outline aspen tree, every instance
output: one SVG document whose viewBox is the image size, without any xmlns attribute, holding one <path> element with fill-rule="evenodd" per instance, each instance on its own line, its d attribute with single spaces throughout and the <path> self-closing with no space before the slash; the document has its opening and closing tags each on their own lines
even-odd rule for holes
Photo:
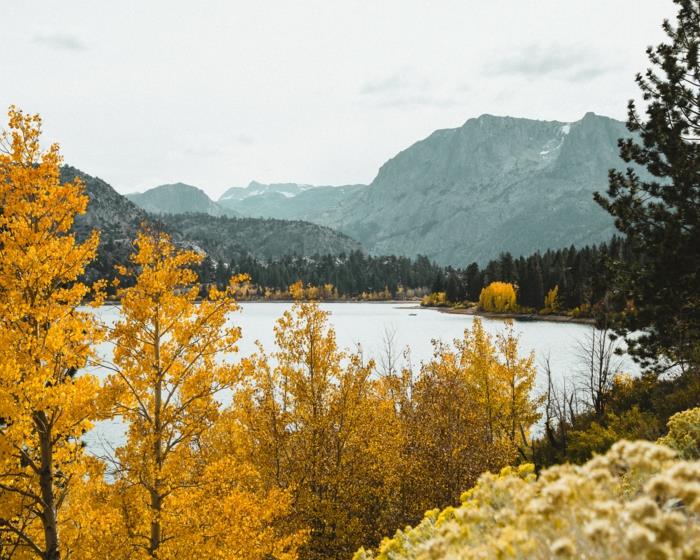
<svg viewBox="0 0 700 560">
<path fill-rule="evenodd" d="M 0 545 L 0 556 L 57 560 L 61 557 L 61 508 L 78 472 L 82 449 L 80 438 L 96 415 L 95 400 L 99 384 L 92 375 L 76 375 L 92 355 L 91 346 L 100 339 L 101 331 L 92 315 L 78 308 L 92 290 L 79 280 L 87 265 L 95 256 L 99 240 L 95 232 L 80 244 L 71 232 L 75 216 L 86 211 L 88 200 L 79 182 L 61 184 L 59 177 L 61 161 L 58 145 L 53 144 L 46 151 L 40 148 L 41 118 L 10 107 L 9 129 L 0 136 Z M 92 296 L 97 305 L 100 300 L 99 288 Z"/>
</svg>

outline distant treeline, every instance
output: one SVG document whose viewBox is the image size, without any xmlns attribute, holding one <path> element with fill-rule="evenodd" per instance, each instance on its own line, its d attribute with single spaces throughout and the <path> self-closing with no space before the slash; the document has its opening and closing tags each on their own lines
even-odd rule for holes
<svg viewBox="0 0 700 560">
<path fill-rule="evenodd" d="M 560 304 L 566 309 L 594 306 L 607 298 L 609 284 L 606 263 L 610 261 L 629 261 L 632 257 L 629 242 L 615 236 L 610 242 L 578 249 L 573 246 L 563 249 L 535 253 L 527 257 L 514 258 L 510 253 L 502 253 L 499 258 L 491 261 L 483 268 L 472 262 L 465 270 L 446 268 L 439 272 L 431 287 L 431 292 L 445 292 L 449 302 L 478 301 L 481 290 L 492 282 L 498 281 L 514 283 L 517 287 L 519 305 L 527 308 L 542 309 L 547 291 L 557 286 Z"/>
<path fill-rule="evenodd" d="M 510 253 L 503 253 L 482 268 L 475 262 L 465 268 L 441 267 L 422 255 L 414 259 L 392 256 L 373 256 L 354 251 L 346 255 L 304 257 L 290 256 L 268 261 L 261 261 L 249 256 L 233 258 L 228 262 L 205 259 L 199 270 L 202 282 L 224 285 L 232 274 L 245 273 L 249 275 L 260 297 L 271 291 L 285 293 L 297 280 L 312 286 L 332 285 L 334 293 L 343 298 L 355 298 L 367 294 L 383 293 L 392 298 L 398 298 L 430 292 L 445 292 L 449 302 L 477 302 L 482 288 L 495 281 L 511 282 L 517 286 L 519 305 L 541 310 L 547 291 L 558 285 L 560 305 L 566 309 L 594 306 L 605 299 L 607 282 L 606 263 L 609 259 L 626 260 L 631 259 L 629 243 L 615 236 L 610 242 L 579 249 L 572 247 L 514 258 Z"/>
<path fill-rule="evenodd" d="M 415 259 L 393 256 L 371 256 L 358 251 L 337 256 L 329 255 L 309 257 L 287 256 L 272 261 L 261 261 L 249 256 L 241 258 L 232 258 L 229 263 L 204 260 L 199 274 L 205 282 L 216 282 L 220 284 L 227 281 L 229 276 L 233 274 L 244 273 L 249 275 L 253 284 L 259 287 L 262 295 L 265 289 L 285 292 L 294 282 L 301 281 L 304 285 L 321 286 L 332 284 L 340 297 L 358 297 L 364 294 L 375 294 L 386 291 L 392 297 L 400 296 L 410 290 L 422 290 L 424 293 L 445 270 L 424 256 L 420 256 Z"/>
</svg>

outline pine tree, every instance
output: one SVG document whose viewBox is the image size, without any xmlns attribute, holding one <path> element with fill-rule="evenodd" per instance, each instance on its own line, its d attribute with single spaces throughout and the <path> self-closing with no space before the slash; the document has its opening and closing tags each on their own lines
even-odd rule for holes
<svg viewBox="0 0 700 560">
<path fill-rule="evenodd" d="M 700 0 L 673 0 L 679 7 L 675 26 L 665 20 L 663 27 L 670 41 L 646 50 L 652 67 L 635 78 L 646 104 L 646 118 L 641 117 L 634 101 L 629 101 L 627 127 L 639 137 L 619 141 L 620 155 L 625 162 L 646 168 L 650 177 L 642 177 L 631 167 L 625 172 L 611 171 L 607 196 L 596 193 L 596 201 L 615 217 L 615 225 L 630 241 L 637 258 L 626 264 L 612 256 L 616 287 L 629 303 L 627 309 L 616 317 L 616 329 L 621 335 L 643 329 L 644 335 L 627 340 L 631 351 L 645 365 L 659 364 L 662 357 L 675 363 L 700 363 L 700 143 Z"/>
</svg>

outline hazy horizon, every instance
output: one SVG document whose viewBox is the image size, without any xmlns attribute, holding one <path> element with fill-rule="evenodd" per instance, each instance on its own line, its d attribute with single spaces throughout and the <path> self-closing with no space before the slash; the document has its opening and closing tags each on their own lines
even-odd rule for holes
<svg viewBox="0 0 700 560">
<path fill-rule="evenodd" d="M 661 19 L 675 17 L 671 0 L 638 2 L 630 15 L 627 2 L 559 2 L 552 0 L 475 5 L 455 0 L 434 5 L 416 0 L 377 3 L 271 2 L 255 5 L 223 1 L 200 4 L 179 1 L 127 2 L 100 5 L 84 0 L 53 6 L 31 0 L 6 6 L 0 26 L 0 45 L 14 54 L 2 60 L 6 80 L 0 93 L 0 106 L 14 105 L 43 115 L 47 139 L 60 142 L 67 163 L 108 181 L 123 193 L 148 190 L 156 185 L 181 182 L 202 188 L 214 199 L 231 186 L 245 187 L 251 180 L 267 183 L 293 182 L 320 185 L 370 183 L 383 162 L 437 129 L 458 127 L 470 118 L 488 114 L 568 122 L 579 120 L 587 111 L 624 120 L 627 100 L 639 94 L 633 76 L 647 67 L 644 48 L 662 39 Z"/>
</svg>

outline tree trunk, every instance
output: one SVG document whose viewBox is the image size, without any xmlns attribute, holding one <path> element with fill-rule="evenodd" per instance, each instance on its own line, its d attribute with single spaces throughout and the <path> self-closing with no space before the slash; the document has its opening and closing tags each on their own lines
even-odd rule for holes
<svg viewBox="0 0 700 560">
<path fill-rule="evenodd" d="M 54 475 L 53 470 L 53 455 L 51 429 L 45 412 L 35 412 L 34 421 L 40 441 L 40 453 L 41 465 L 39 473 L 39 479 L 42 501 L 42 510 L 41 519 L 43 527 L 45 543 L 44 547 L 43 560 L 60 560 L 60 553 L 58 543 L 56 501 L 53 484 Z"/>
<path fill-rule="evenodd" d="M 149 551 L 150 557 L 157 558 L 157 552 L 162 540 L 161 513 L 162 507 L 161 484 L 161 474 L 163 463 L 162 434 L 162 422 L 161 418 L 162 406 L 162 374 L 160 366 L 160 336 L 158 319 L 155 323 L 154 350 L 155 366 L 154 409 L 153 419 L 154 425 L 154 440 L 153 444 L 154 474 L 153 485 L 150 490 L 151 525 Z"/>
</svg>

